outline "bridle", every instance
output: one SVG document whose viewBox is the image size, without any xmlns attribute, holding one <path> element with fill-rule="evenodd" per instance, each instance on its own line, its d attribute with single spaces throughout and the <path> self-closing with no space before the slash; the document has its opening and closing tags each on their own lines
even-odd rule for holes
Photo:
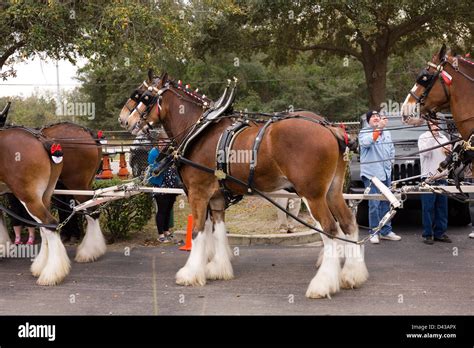
<svg viewBox="0 0 474 348">
<path fill-rule="evenodd" d="M 167 81 L 159 90 L 157 87 L 161 79 L 157 78 L 151 86 L 146 81 L 142 82 L 146 89 L 144 92 L 140 93 L 138 89 L 133 92 L 129 99 L 135 101 L 136 105 L 133 109 L 128 106 L 128 100 L 125 107 L 130 111 L 127 122 L 136 111 L 141 119 L 135 124 L 134 129 L 141 129 L 144 122 L 146 124 L 145 132 L 154 126 L 148 121 L 149 113 L 156 104 L 158 119 L 158 123 L 162 123 L 161 116 L 162 105 L 161 105 L 163 94 L 167 91 L 174 93 L 178 98 L 194 104 L 205 109 L 210 108 L 210 100 L 204 95 L 200 96 L 188 90 L 187 85 L 184 89 L 180 80 L 176 85 L 173 81 Z M 185 93 L 185 97 L 179 93 L 174 89 L 177 89 Z"/>
<path fill-rule="evenodd" d="M 416 100 L 417 104 L 421 106 L 425 105 L 425 101 L 435 84 L 439 78 L 441 85 L 442 85 L 446 100 L 445 104 L 450 102 L 450 94 L 448 90 L 448 86 L 446 80 L 451 81 L 452 77 L 443 69 L 447 63 L 452 64 L 444 57 L 437 66 L 432 62 L 428 62 L 428 67 L 422 70 L 417 77 L 416 83 L 425 88 L 423 92 L 419 97 L 412 90 L 408 93 Z M 431 116 L 436 115 L 436 107 L 428 110 L 428 115 Z M 435 72 L 430 74 L 429 70 L 430 68 L 434 68 Z"/>
<path fill-rule="evenodd" d="M 449 88 L 451 85 L 452 76 L 445 70 L 445 65 L 447 64 L 452 67 L 454 71 L 460 74 L 469 81 L 474 83 L 474 79 L 459 69 L 458 59 L 460 59 L 470 64 L 474 65 L 473 63 L 461 57 L 457 56 L 453 58 L 453 62 L 450 62 L 445 55 L 438 65 L 432 62 L 428 62 L 428 67 L 422 70 L 417 77 L 416 82 L 418 84 L 425 88 L 422 94 L 418 96 L 412 91 L 408 92 L 416 101 L 421 106 L 425 105 L 425 101 L 436 82 L 439 79 L 445 95 L 446 100 L 444 105 L 450 102 L 451 95 L 449 92 Z M 436 107 L 428 110 L 428 115 L 433 119 L 436 114 Z M 430 68 L 434 68 L 435 72 L 430 74 L 429 70 Z"/>
</svg>

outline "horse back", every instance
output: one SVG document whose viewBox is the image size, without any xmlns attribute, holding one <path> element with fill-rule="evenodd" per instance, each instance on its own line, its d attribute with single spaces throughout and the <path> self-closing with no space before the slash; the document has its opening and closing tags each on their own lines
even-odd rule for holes
<svg viewBox="0 0 474 348">
<path fill-rule="evenodd" d="M 64 165 L 59 179 L 70 189 L 85 189 L 91 185 L 101 161 L 102 149 L 100 143 L 95 140 L 92 132 L 81 126 L 71 123 L 58 123 L 42 129 L 43 134 L 53 139 L 61 144 L 64 155 Z"/>
</svg>

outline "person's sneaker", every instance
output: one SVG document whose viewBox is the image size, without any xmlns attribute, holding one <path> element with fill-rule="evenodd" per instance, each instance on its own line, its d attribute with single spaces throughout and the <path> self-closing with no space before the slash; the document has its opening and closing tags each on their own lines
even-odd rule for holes
<svg viewBox="0 0 474 348">
<path fill-rule="evenodd" d="M 34 237 L 29 237 L 28 241 L 25 243 L 28 245 L 34 245 L 35 243 L 35 241 Z"/>
<path fill-rule="evenodd" d="M 433 245 L 434 243 L 433 238 L 431 237 L 423 237 L 423 243 L 430 245 Z"/>
<path fill-rule="evenodd" d="M 158 240 L 159 242 L 165 244 L 165 243 L 169 243 L 171 242 L 168 238 L 163 236 L 164 237 L 159 237 Z"/>
<path fill-rule="evenodd" d="M 21 237 L 16 237 L 14 243 L 15 245 L 19 245 L 22 244 L 21 239 Z"/>
<path fill-rule="evenodd" d="M 282 225 L 279 227 L 279 233 L 286 233 L 288 232 L 288 228 Z"/>
<path fill-rule="evenodd" d="M 373 236 L 369 239 L 372 244 L 379 244 L 380 242 L 378 234 L 377 234 Z"/>
<path fill-rule="evenodd" d="M 390 234 L 385 235 L 381 235 L 381 239 L 388 240 L 397 241 L 401 240 L 401 237 L 393 232 L 388 233 Z"/>
<path fill-rule="evenodd" d="M 474 231 L 469 234 L 469 238 L 474 238 Z"/>
<path fill-rule="evenodd" d="M 288 228 L 287 234 L 288 233 L 294 233 L 296 232 L 296 228 L 294 226 L 290 225 Z"/>
<path fill-rule="evenodd" d="M 452 240 L 445 234 L 440 237 L 434 237 L 434 241 L 449 243 L 452 243 Z"/>
</svg>

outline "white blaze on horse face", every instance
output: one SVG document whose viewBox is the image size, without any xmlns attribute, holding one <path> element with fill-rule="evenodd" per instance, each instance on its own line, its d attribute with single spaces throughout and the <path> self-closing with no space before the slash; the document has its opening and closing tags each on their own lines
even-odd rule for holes
<svg viewBox="0 0 474 348">
<path fill-rule="evenodd" d="M 406 98 L 401 107 L 401 116 L 405 118 L 408 117 L 414 117 L 417 104 L 417 103 L 413 96 L 409 93 Z M 411 90 L 411 93 L 415 93 L 419 86 L 415 83 Z"/>
<path fill-rule="evenodd" d="M 121 111 L 119 115 L 119 121 L 122 128 L 126 128 L 126 122 L 129 116 L 130 116 L 130 112 L 126 106 L 124 106 Z M 127 102 L 128 104 L 128 101 Z"/>
</svg>

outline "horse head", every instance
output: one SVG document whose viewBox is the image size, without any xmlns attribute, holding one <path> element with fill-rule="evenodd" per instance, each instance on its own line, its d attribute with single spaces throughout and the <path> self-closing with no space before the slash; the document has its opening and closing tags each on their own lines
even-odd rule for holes
<svg viewBox="0 0 474 348">
<path fill-rule="evenodd" d="M 416 83 L 407 96 L 401 108 L 401 114 L 404 122 L 413 125 L 417 125 L 424 123 L 424 119 L 449 106 L 450 99 L 450 95 L 449 91 L 452 77 L 450 73 L 445 70 L 452 68 L 453 60 L 446 48 L 444 44 L 439 51 L 433 55 L 432 59 L 427 63 L 427 67 L 421 70 L 416 79 Z"/>
<path fill-rule="evenodd" d="M 185 132 L 186 128 L 195 123 L 202 114 L 205 109 L 209 108 L 210 100 L 203 95 L 202 96 L 190 90 L 187 84 L 184 88 L 179 80 L 178 84 L 168 78 L 168 74 L 164 73 L 160 78 L 153 77 L 152 72 L 149 72 L 148 79 L 137 88 L 135 92 L 122 109 L 119 120 L 122 126 L 135 135 L 141 132 L 145 132 L 156 124 L 162 124 L 170 137 L 179 133 Z"/>
<path fill-rule="evenodd" d="M 157 83 L 157 78 L 155 77 L 152 69 L 149 69 L 147 79 L 142 82 L 131 94 L 122 108 L 118 118 L 118 122 L 120 123 L 121 127 L 126 129 L 130 132 L 135 129 L 135 133 L 137 133 L 144 127 L 146 123 L 138 125 L 141 120 L 140 116 L 137 119 L 137 110 L 140 103 L 143 95 L 151 89 L 152 89 L 152 85 Z"/>
</svg>

